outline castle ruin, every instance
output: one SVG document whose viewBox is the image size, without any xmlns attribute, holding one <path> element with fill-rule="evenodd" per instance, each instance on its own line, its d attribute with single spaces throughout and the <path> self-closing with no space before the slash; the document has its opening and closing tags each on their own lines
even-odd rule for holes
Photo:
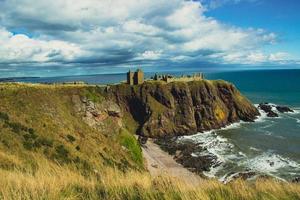
<svg viewBox="0 0 300 200">
<path fill-rule="evenodd" d="M 172 76 L 174 75 L 165 74 L 161 75 L 155 74 L 155 77 L 154 75 L 153 80 L 160 81 L 164 81 L 168 83 L 170 82 L 181 81 L 187 82 L 190 81 L 194 81 L 203 80 L 204 78 L 204 77 L 203 73 L 196 73 L 192 75 L 181 75 L 180 77 Z"/>
<path fill-rule="evenodd" d="M 138 71 L 132 72 L 130 69 L 127 73 L 127 83 L 130 85 L 138 85 L 144 83 L 144 72 L 140 69 L 136 70 Z"/>
</svg>

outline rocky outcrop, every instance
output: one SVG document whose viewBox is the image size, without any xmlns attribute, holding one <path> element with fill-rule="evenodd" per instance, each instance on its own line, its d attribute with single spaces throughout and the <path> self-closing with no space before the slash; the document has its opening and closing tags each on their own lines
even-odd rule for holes
<svg viewBox="0 0 300 200">
<path fill-rule="evenodd" d="M 279 117 L 278 114 L 273 111 L 272 106 L 267 103 L 262 103 L 260 104 L 259 104 L 258 108 L 262 110 L 266 113 L 267 113 L 267 116 L 270 117 Z"/>
<path fill-rule="evenodd" d="M 260 103 L 258 107 L 258 108 L 262 110 L 266 113 L 267 113 L 267 117 L 279 117 L 278 113 L 277 112 L 281 113 L 294 112 L 293 110 L 286 106 L 282 106 L 266 103 Z"/>
<path fill-rule="evenodd" d="M 136 132 L 137 134 L 149 137 L 154 137 L 195 134 L 197 132 L 220 128 L 232 123 L 237 122 L 241 120 L 246 121 L 253 121 L 259 114 L 258 110 L 236 89 L 234 85 L 224 81 L 213 81 L 203 80 L 201 81 L 164 83 L 160 82 L 147 82 L 141 85 L 132 86 L 125 84 L 114 85 L 105 91 L 107 97 L 118 104 L 125 115 L 123 119 L 125 123 L 129 123 L 134 120 L 138 125 Z"/>
<path fill-rule="evenodd" d="M 293 112 L 295 112 L 293 110 L 286 106 L 276 106 L 276 108 L 280 113 Z"/>
<path fill-rule="evenodd" d="M 220 164 L 218 161 L 216 156 L 212 155 L 204 154 L 200 154 L 196 156 L 193 154 L 196 152 L 201 152 L 205 150 L 201 145 L 193 142 L 192 141 L 178 142 L 176 137 L 168 138 L 170 137 L 167 137 L 163 138 L 158 138 L 154 140 L 155 143 L 159 145 L 162 149 L 172 155 L 175 161 L 179 163 L 186 168 L 195 173 L 202 176 L 203 171 L 209 171 L 210 168 L 218 166 Z"/>
<path fill-rule="evenodd" d="M 113 102 L 104 100 L 100 102 L 95 102 L 88 98 L 84 96 L 74 95 L 72 97 L 72 101 L 74 105 L 75 111 L 75 112 L 80 114 L 82 117 L 84 122 L 88 124 L 90 126 L 98 129 L 102 131 L 103 132 L 106 130 L 111 130 L 111 131 L 115 130 L 117 132 L 122 126 L 122 122 L 121 117 L 122 119 L 123 114 L 120 107 L 115 103 Z M 114 128 L 108 127 L 106 127 L 110 125 L 114 126 Z M 114 123 L 111 122 L 113 121 Z"/>
</svg>

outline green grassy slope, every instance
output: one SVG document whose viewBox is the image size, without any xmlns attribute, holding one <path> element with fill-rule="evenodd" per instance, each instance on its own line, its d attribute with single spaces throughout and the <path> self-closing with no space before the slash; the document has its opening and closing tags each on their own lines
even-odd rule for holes
<svg viewBox="0 0 300 200">
<path fill-rule="evenodd" d="M 6 157 L 0 157 L 0 166 L 8 168 L 13 166 L 20 169 L 32 170 L 36 170 L 37 162 L 34 158 L 38 155 L 43 156 L 50 161 L 63 165 L 74 165 L 83 172 L 90 171 L 103 167 L 103 165 L 109 165 L 112 167 L 116 167 L 121 170 L 125 170 L 129 167 L 133 167 L 141 168 L 142 164 L 142 159 L 134 157 L 130 151 L 125 151 L 122 147 L 123 143 L 130 140 L 131 135 L 125 134 L 116 128 L 112 120 L 110 130 L 97 130 L 84 123 L 80 114 L 75 111 L 72 99 L 72 95 L 85 96 L 95 102 L 101 101 L 101 96 L 95 92 L 95 87 L 91 86 L 73 86 L 33 85 L 11 84 L 0 85 L 0 125 L 1 129 L 0 136 L 0 153 L 8 155 L 12 155 L 16 157 L 18 161 L 12 159 L 8 162 Z M 140 153 L 140 149 L 134 149 L 135 153 L 141 157 Z M 110 132 L 105 135 L 104 132 Z"/>
</svg>

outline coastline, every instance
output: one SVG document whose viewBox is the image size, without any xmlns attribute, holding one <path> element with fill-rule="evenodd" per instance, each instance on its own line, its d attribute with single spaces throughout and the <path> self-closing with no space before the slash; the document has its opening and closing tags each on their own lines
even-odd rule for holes
<svg viewBox="0 0 300 200">
<path fill-rule="evenodd" d="M 252 122 L 248 122 L 242 121 L 233 123 L 224 127 L 203 132 L 192 135 L 168 138 L 161 138 L 154 141 L 161 149 L 173 157 L 173 160 L 180 164 L 186 169 L 190 170 L 195 175 L 204 177 L 205 178 L 216 178 L 221 182 L 226 183 L 239 178 L 250 181 L 259 178 L 273 178 L 285 182 L 292 182 L 298 178 L 297 176 L 292 179 L 286 179 L 273 174 L 272 167 L 274 167 L 277 171 L 276 164 L 281 165 L 284 163 L 291 167 L 298 168 L 299 164 L 294 161 L 272 152 L 262 152 L 262 154 L 258 160 L 265 162 L 264 164 L 260 163 L 261 168 L 266 168 L 265 172 L 254 170 L 259 168 L 253 164 L 253 169 L 247 169 L 244 171 L 228 171 L 224 176 L 220 177 L 216 176 L 217 172 L 222 169 L 222 165 L 225 161 L 222 156 L 218 154 L 215 150 L 210 151 L 210 144 L 206 145 L 203 141 L 197 141 L 197 136 L 211 135 L 215 135 L 215 141 L 205 141 L 217 145 L 216 141 L 226 145 L 226 148 L 233 148 L 232 144 L 225 138 L 214 132 L 240 128 L 242 124 L 262 123 L 266 121 L 266 119 L 271 119 L 263 110 L 259 109 L 260 115 Z M 281 114 L 275 119 L 282 119 L 282 117 L 289 114 L 292 115 L 298 113 L 297 108 L 293 113 L 289 112 L 286 114 Z M 243 157 L 247 156 L 242 152 L 237 152 Z M 255 148 L 250 146 L 250 149 L 257 151 Z M 210 155 L 206 154 L 208 148 Z M 198 165 L 199 162 L 205 165 Z M 268 169 L 269 167 L 271 171 L 269 173 Z M 268 159 L 266 160 L 260 160 L 262 159 Z"/>
</svg>

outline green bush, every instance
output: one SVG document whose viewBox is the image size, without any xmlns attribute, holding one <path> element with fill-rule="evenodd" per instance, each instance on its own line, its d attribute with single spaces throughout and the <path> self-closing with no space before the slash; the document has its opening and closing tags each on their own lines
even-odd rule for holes
<svg viewBox="0 0 300 200">
<path fill-rule="evenodd" d="M 3 120 L 8 121 L 9 119 L 9 117 L 7 113 L 1 112 L 0 113 L 0 119 Z"/>
<path fill-rule="evenodd" d="M 53 140 L 43 137 L 41 137 L 37 139 L 37 142 L 42 145 L 45 146 L 49 147 L 53 147 Z"/>
<path fill-rule="evenodd" d="M 101 102 L 103 98 L 99 93 L 98 89 L 94 87 L 88 87 L 84 92 L 84 96 L 88 99 L 96 103 L 100 103 Z"/>
<path fill-rule="evenodd" d="M 28 131 L 28 128 L 25 126 L 17 122 L 6 122 L 6 123 L 12 130 L 14 132 L 19 134 L 21 131 Z"/>
<path fill-rule="evenodd" d="M 67 137 L 68 140 L 70 140 L 68 141 L 72 143 L 76 140 L 74 136 L 73 138 L 73 136 L 68 134 Z"/>
<path fill-rule="evenodd" d="M 29 134 L 33 134 L 32 135 L 35 133 L 34 129 L 30 128 L 28 130 Z"/>
<path fill-rule="evenodd" d="M 32 141 L 24 141 L 23 143 L 23 147 L 28 150 L 33 150 L 34 148 L 34 142 Z"/>
<path fill-rule="evenodd" d="M 23 136 L 25 140 L 35 140 L 38 136 L 35 134 L 27 134 L 29 133 L 23 135 Z"/>
<path fill-rule="evenodd" d="M 70 161 L 69 156 L 69 151 L 63 146 L 65 145 L 59 145 L 57 146 L 56 146 L 55 150 L 55 154 L 53 156 L 54 159 L 61 163 L 68 163 Z"/>
<path fill-rule="evenodd" d="M 138 142 L 135 138 L 134 135 L 130 134 L 126 129 L 122 129 L 118 137 L 118 139 L 121 145 L 127 148 L 133 161 L 139 165 L 141 168 L 143 165 L 143 160 L 142 151 L 140 146 Z"/>
</svg>

